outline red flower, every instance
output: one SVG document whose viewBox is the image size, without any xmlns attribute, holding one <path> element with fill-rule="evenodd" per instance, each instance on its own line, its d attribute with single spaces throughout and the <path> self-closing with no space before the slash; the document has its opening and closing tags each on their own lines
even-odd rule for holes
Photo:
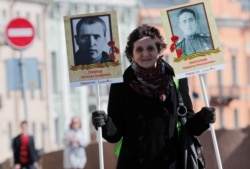
<svg viewBox="0 0 250 169">
<path fill-rule="evenodd" d="M 111 58 L 114 62 L 116 58 L 115 56 L 115 52 L 117 54 L 121 53 L 120 52 L 119 48 L 115 46 L 115 42 L 112 40 L 107 43 L 110 47 L 109 54 L 110 60 Z"/>
<path fill-rule="evenodd" d="M 175 49 L 175 43 L 172 43 L 170 46 L 170 50 L 172 53 Z"/>
<path fill-rule="evenodd" d="M 170 46 L 170 51 L 173 52 L 176 50 L 177 58 L 180 58 L 181 57 L 183 52 L 181 48 L 176 49 L 177 46 L 176 43 L 178 41 L 179 37 L 175 35 L 174 34 L 171 38 L 172 44 Z"/>
<path fill-rule="evenodd" d="M 120 53 L 119 49 L 115 46 L 113 46 L 113 49 L 115 53 L 119 54 Z"/>
<path fill-rule="evenodd" d="M 109 53 L 109 57 L 114 61 L 115 60 L 115 56 L 112 52 L 110 55 Z"/>
<path fill-rule="evenodd" d="M 112 47 L 115 45 L 115 42 L 111 40 L 111 42 L 110 40 L 107 44 Z"/>
<path fill-rule="evenodd" d="M 174 34 L 171 38 L 171 40 L 174 44 L 178 41 L 179 37 L 175 35 Z"/>
<path fill-rule="evenodd" d="M 182 55 L 182 49 L 180 48 L 176 50 L 177 56 L 177 58 L 180 58 Z"/>
</svg>

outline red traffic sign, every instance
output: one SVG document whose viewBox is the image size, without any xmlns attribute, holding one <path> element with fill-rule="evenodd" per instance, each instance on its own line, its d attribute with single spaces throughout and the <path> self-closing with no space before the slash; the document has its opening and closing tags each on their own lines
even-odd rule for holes
<svg viewBox="0 0 250 169">
<path fill-rule="evenodd" d="M 34 28 L 32 24 L 26 19 L 22 18 L 18 18 L 11 20 L 8 24 L 5 31 L 6 38 L 9 45 L 16 49 L 23 49 L 30 45 L 34 38 Z"/>
</svg>

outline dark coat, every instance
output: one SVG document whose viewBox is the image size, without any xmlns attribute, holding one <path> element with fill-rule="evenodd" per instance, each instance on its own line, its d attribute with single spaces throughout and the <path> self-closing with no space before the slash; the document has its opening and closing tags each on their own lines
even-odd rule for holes
<svg viewBox="0 0 250 169">
<path fill-rule="evenodd" d="M 20 158 L 21 146 L 21 134 L 17 136 L 13 139 L 12 144 L 12 146 L 14 158 L 14 164 L 21 164 L 20 161 L 19 156 Z M 38 156 L 37 152 L 35 148 L 35 145 L 33 136 L 30 135 L 29 138 L 29 160 L 30 160 L 29 164 L 34 164 L 32 163 L 37 162 L 39 157 Z"/>
<path fill-rule="evenodd" d="M 178 146 L 176 127 L 177 117 L 176 108 L 177 110 L 177 91 L 172 80 L 169 85 L 169 95 L 164 102 L 159 101 L 159 99 L 147 97 L 137 93 L 130 87 L 128 83 L 130 80 L 136 78 L 131 67 L 129 67 L 124 74 L 124 83 L 111 84 L 108 107 L 108 113 L 109 117 L 105 126 L 102 127 L 103 138 L 112 143 L 117 143 L 123 136 L 123 143 L 119 157 L 117 167 L 117 169 L 178 169 L 177 162 L 178 164 L 178 150 L 180 146 Z M 188 88 L 187 79 L 181 79 L 179 82 L 179 89 L 182 93 L 185 104 L 190 114 L 190 118 L 194 116 L 191 100 L 188 94 Z M 192 131 L 192 133 L 199 134 L 209 127 L 209 125 L 203 126 L 190 127 L 193 129 L 201 129 Z M 172 69 L 168 64 L 166 67 L 166 74 L 175 75 Z"/>
</svg>

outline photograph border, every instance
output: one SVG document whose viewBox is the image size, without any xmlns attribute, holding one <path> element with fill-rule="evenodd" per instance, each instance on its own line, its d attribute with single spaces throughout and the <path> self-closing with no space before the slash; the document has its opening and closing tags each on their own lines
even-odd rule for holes
<svg viewBox="0 0 250 169">
<path fill-rule="evenodd" d="M 166 37 L 166 40 L 169 45 L 169 49 L 168 53 L 169 55 L 170 61 L 175 70 L 177 78 L 182 78 L 199 74 L 203 74 L 213 70 L 219 70 L 224 68 L 224 59 L 221 44 L 219 38 L 215 20 L 212 10 L 211 3 L 205 0 L 201 0 L 196 2 L 184 4 L 168 8 L 162 9 L 161 12 L 161 16 Z M 213 47 L 212 49 L 206 50 L 202 52 L 197 52 L 192 54 L 184 55 L 183 57 L 182 49 L 177 46 L 177 44 L 179 37 L 175 35 L 173 29 L 178 29 L 172 25 L 171 20 L 170 13 L 174 11 L 178 11 L 183 8 L 188 8 L 193 7 L 198 5 L 202 5 L 203 7 L 208 29 Z"/>
<path fill-rule="evenodd" d="M 106 17 L 109 19 L 105 20 L 104 21 L 107 27 L 107 35 L 109 38 L 107 39 L 111 40 L 113 39 L 112 34 L 111 19 L 111 18 L 110 14 L 103 14 L 101 15 L 93 15 L 89 16 L 79 17 L 70 18 L 71 25 L 72 35 L 72 41 L 74 54 L 76 52 L 78 48 L 76 44 L 76 41 L 74 36 L 76 35 L 76 27 L 77 23 L 73 23 L 75 19 L 76 20 L 80 20 L 81 18 L 96 17 L 100 17 L 102 19 L 103 19 L 102 17 Z M 107 51 L 109 49 L 106 49 L 106 53 Z"/>
<path fill-rule="evenodd" d="M 122 66 L 121 61 L 119 37 L 116 11 L 109 12 L 102 12 L 83 14 L 72 15 L 68 16 L 64 16 L 64 21 L 65 35 L 67 54 L 70 85 L 74 87 L 86 85 L 90 85 L 104 83 L 116 83 L 122 81 Z M 76 49 L 74 36 L 76 31 L 74 30 L 76 25 L 73 25 L 73 21 L 77 19 L 83 18 L 85 17 L 107 17 L 107 20 L 104 22 L 109 25 L 107 25 L 107 29 L 108 39 L 107 46 L 108 56 L 112 57 L 112 61 L 103 63 L 92 64 L 88 64 L 75 66 L 74 59 L 75 49 Z"/>
</svg>

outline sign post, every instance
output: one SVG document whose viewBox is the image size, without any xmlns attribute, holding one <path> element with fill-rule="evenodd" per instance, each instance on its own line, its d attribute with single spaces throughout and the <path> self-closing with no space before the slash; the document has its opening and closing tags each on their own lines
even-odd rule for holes
<svg viewBox="0 0 250 169">
<path fill-rule="evenodd" d="M 25 87 L 25 81 L 26 81 L 24 69 L 24 63 L 22 51 L 30 45 L 34 38 L 34 28 L 32 24 L 26 19 L 22 18 L 18 18 L 11 20 L 8 24 L 5 31 L 6 39 L 9 45 L 13 48 L 20 51 L 20 62 L 22 82 L 21 82 L 23 97 L 24 102 L 24 106 L 25 120 L 28 120 L 27 100 L 26 98 Z"/>
</svg>

